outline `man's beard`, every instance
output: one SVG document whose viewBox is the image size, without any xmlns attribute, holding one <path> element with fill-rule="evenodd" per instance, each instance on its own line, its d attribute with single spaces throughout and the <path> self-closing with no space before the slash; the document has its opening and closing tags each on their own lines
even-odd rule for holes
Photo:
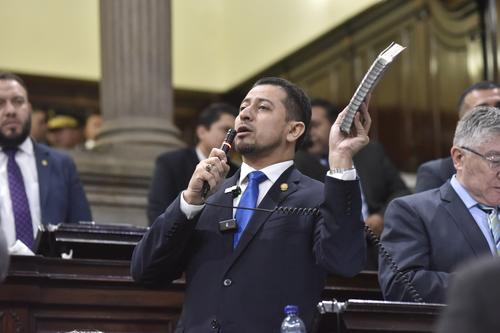
<svg viewBox="0 0 500 333">
<path fill-rule="evenodd" d="M 248 143 L 242 142 L 237 142 L 236 147 L 236 151 L 237 151 L 243 156 L 264 156 L 271 152 L 277 147 L 280 145 L 279 141 L 276 141 L 264 147 L 264 146 L 257 145 L 255 142 Z"/>
<path fill-rule="evenodd" d="M 27 120 L 24 124 L 22 128 L 21 133 L 12 137 L 6 137 L 1 131 L 0 134 L 0 146 L 3 148 L 15 148 L 25 141 L 25 139 L 29 136 L 31 127 L 31 120 L 29 116 Z"/>
<path fill-rule="evenodd" d="M 236 145 L 236 149 L 241 155 L 245 155 L 253 153 L 256 149 L 256 145 L 254 144 L 247 144 L 243 143 L 239 145 Z"/>
</svg>

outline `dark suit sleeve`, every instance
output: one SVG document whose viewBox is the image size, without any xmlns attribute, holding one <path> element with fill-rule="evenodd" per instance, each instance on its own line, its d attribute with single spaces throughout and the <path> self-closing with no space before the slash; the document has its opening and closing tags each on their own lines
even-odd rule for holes
<svg viewBox="0 0 500 333">
<path fill-rule="evenodd" d="M 403 198 L 398 198 L 391 202 L 384 217 L 385 224 L 381 240 L 384 247 L 397 264 L 399 268 L 409 279 L 425 302 L 443 303 L 445 298 L 445 293 L 448 283 L 449 273 L 430 270 L 431 246 L 419 213 Z M 396 281 L 396 275 L 383 255 L 379 257 L 379 283 L 385 299 L 393 301 L 415 301 L 410 295 L 408 287 L 405 283 Z"/>
<path fill-rule="evenodd" d="M 92 221 L 92 217 L 90 207 L 85 193 L 82 185 L 75 165 L 73 161 L 70 157 L 66 157 L 67 159 L 65 163 L 67 172 L 67 180 L 69 191 L 69 195 L 68 210 L 66 214 L 67 217 L 66 222 L 72 223 L 76 223 L 82 221 Z"/>
<path fill-rule="evenodd" d="M 359 181 L 343 181 L 327 176 L 325 179 L 325 201 L 321 208 L 322 217 L 316 225 L 314 237 L 314 249 L 317 259 L 329 273 L 350 277 L 355 275 L 364 268 L 365 260 L 365 256 L 366 250 L 363 229 L 363 223 L 361 219 L 361 197 Z"/>
<path fill-rule="evenodd" d="M 171 170 L 169 162 L 165 156 L 161 156 L 156 160 L 154 172 L 150 187 L 148 198 L 147 214 L 150 226 L 155 221 L 157 217 L 161 215 L 172 201 L 176 198 L 179 193 L 176 192 L 177 187 L 172 179 L 175 175 L 174 170 Z"/>
<path fill-rule="evenodd" d="M 443 181 L 438 174 L 436 169 L 433 164 L 429 163 L 423 163 L 417 170 L 416 181 L 415 192 L 422 192 L 431 189 L 437 188 L 443 185 Z"/>
<path fill-rule="evenodd" d="M 146 285 L 155 286 L 163 286 L 168 284 L 175 279 L 180 277 L 185 267 L 190 250 L 189 246 L 193 244 L 190 240 L 194 232 L 198 216 L 189 221 L 180 209 L 180 194 L 173 203 L 167 208 L 166 212 L 160 215 L 136 246 L 133 253 L 131 261 L 131 274 L 135 281 Z"/>
</svg>

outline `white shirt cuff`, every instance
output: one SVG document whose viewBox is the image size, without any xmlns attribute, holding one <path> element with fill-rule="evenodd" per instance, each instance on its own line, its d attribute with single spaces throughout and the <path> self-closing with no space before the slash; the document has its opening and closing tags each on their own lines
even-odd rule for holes
<svg viewBox="0 0 500 333">
<path fill-rule="evenodd" d="M 188 220 L 190 220 L 194 218 L 197 214 L 201 212 L 201 211 L 205 206 L 204 204 L 200 205 L 196 205 L 188 204 L 185 200 L 183 196 L 183 191 L 180 196 L 180 207 L 181 211 L 185 214 Z"/>
<path fill-rule="evenodd" d="M 342 172 L 335 172 L 335 173 L 330 170 L 327 172 L 327 176 L 335 178 L 340 180 L 349 181 L 356 180 L 357 178 L 357 174 L 356 169 L 353 168 Z"/>
</svg>

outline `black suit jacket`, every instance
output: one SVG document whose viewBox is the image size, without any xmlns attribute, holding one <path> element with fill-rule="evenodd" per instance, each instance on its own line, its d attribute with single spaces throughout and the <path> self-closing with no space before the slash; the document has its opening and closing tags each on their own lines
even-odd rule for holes
<svg viewBox="0 0 500 333">
<path fill-rule="evenodd" d="M 310 330 L 320 296 L 324 286 L 327 272 L 348 276 L 356 275 L 363 268 L 365 248 L 362 223 L 360 219 L 361 203 L 358 181 L 342 181 L 331 178 L 327 179 L 325 185 L 313 180 L 291 167 L 282 174 L 263 199 L 258 207 L 272 209 L 277 206 L 306 207 L 319 207 L 322 215 L 291 215 L 258 211 L 254 213 L 235 250 L 232 246 L 233 233 L 220 233 L 217 222 L 232 218 L 233 212 L 232 208 L 221 208 L 207 205 L 200 214 L 189 221 L 180 210 L 179 196 L 156 221 L 135 248 L 131 264 L 131 273 L 136 281 L 151 285 L 166 285 L 185 272 L 187 286 L 184 306 L 176 332 L 250 332 L 269 333 L 278 331 L 283 317 L 283 307 L 288 304 L 299 304 L 301 317 Z M 232 194 L 224 194 L 224 189 L 236 184 L 239 173 L 224 182 L 218 192 L 209 198 L 209 202 L 230 206 L 233 202 Z M 288 189 L 282 190 L 280 184 L 288 183 Z"/>
<path fill-rule="evenodd" d="M 420 165 L 417 171 L 416 181 L 415 192 L 420 192 L 439 187 L 442 185 L 455 174 L 456 171 L 454 167 L 452 157 L 448 157 L 446 158 L 438 159 L 426 162 L 424 164 Z"/>
<path fill-rule="evenodd" d="M 496 333 L 500 332 L 500 318 L 499 314 L 500 304 L 499 294 L 500 290 L 499 284 L 500 278 L 500 258 L 497 257 L 493 258 L 485 258 L 473 263 L 471 262 L 456 273 L 451 281 L 448 296 L 448 305 L 440 318 L 436 332 L 439 333 L 468 333 L 472 332 L 491 333 Z"/>
<path fill-rule="evenodd" d="M 395 261 L 401 271 L 405 273 L 425 302 L 438 303 L 444 303 L 446 292 L 451 274 L 464 261 L 486 255 L 492 255 L 487 241 L 467 208 L 450 184 L 447 182 L 439 188 L 394 199 L 386 210 L 384 230 L 381 239 L 383 245 Z M 381 256 L 379 260 L 379 283 L 385 299 L 393 301 L 414 301 L 409 295 L 407 286 L 403 283 L 396 281 L 395 273 L 385 259 Z"/>
<path fill-rule="evenodd" d="M 411 193 L 410 192 L 396 168 L 385 153 L 381 144 L 375 142 L 371 142 L 357 153 L 353 159 L 356 170 L 360 179 L 363 192 L 368 208 L 369 214 L 378 213 L 383 215 L 386 207 L 389 202 L 396 197 Z M 302 173 L 320 181 L 324 181 L 328 167 L 321 164 L 316 156 L 303 152 L 299 152 L 296 156 L 295 162 L 297 167 Z"/>
<path fill-rule="evenodd" d="M 170 204 L 178 195 L 182 190 L 186 189 L 190 179 L 199 161 L 195 149 L 191 148 L 186 148 L 165 153 L 157 157 L 153 178 L 151 182 L 148 199 L 147 213 L 149 222 L 151 225 L 159 215 L 161 215 Z M 228 177 L 232 176 L 238 168 L 231 162 Z"/>
</svg>

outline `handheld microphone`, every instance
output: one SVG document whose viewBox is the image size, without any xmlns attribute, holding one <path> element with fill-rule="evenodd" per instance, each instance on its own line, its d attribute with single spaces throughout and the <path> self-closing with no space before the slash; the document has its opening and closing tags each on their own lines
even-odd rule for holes
<svg viewBox="0 0 500 333">
<path fill-rule="evenodd" d="M 229 152 L 232 146 L 231 146 L 237 133 L 234 129 L 230 128 L 227 132 L 223 142 L 221 145 L 220 149 L 227 155 Z M 204 181 L 203 184 L 202 191 L 202 195 L 205 199 L 210 189 L 210 187 L 207 181 Z"/>
</svg>

